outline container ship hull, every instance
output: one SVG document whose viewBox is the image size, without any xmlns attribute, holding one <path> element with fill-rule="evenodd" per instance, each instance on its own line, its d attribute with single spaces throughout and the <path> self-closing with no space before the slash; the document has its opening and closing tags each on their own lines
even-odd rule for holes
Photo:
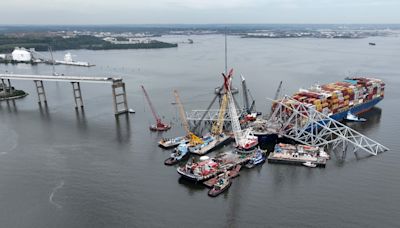
<svg viewBox="0 0 400 228">
<path fill-rule="evenodd" d="M 347 110 L 331 115 L 330 118 L 335 119 L 333 120 L 341 121 L 345 119 L 347 115 L 348 112 L 350 112 L 355 115 L 357 115 L 368 111 L 372 108 L 384 98 L 379 97 L 361 104 L 355 106 L 350 108 Z"/>
</svg>

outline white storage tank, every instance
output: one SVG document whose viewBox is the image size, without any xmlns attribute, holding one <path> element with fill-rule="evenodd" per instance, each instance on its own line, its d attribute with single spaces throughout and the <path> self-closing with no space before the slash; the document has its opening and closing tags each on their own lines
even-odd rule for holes
<svg viewBox="0 0 400 228">
<path fill-rule="evenodd" d="M 32 60 L 32 56 L 30 52 L 23 48 L 15 48 L 15 49 L 12 53 L 12 58 L 14 61 L 21 62 L 30 62 Z"/>
</svg>

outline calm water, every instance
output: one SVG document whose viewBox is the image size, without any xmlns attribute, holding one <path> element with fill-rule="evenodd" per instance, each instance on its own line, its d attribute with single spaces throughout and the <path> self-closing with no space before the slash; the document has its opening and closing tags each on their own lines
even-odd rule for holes
<svg viewBox="0 0 400 228">
<path fill-rule="evenodd" d="M 129 107 L 136 109 L 136 115 L 113 117 L 110 85 L 82 84 L 85 113 L 75 112 L 71 85 L 67 83 L 45 82 L 49 108 L 38 108 L 33 82 L 14 82 L 15 86 L 30 92 L 29 96 L 12 104 L 0 103 L 0 227 L 7 227 L 233 227 L 400 227 L 400 221 L 400 162 L 398 133 L 400 129 L 399 115 L 400 79 L 400 38 L 374 38 L 351 40 L 295 39 L 244 39 L 229 37 L 229 66 L 234 66 L 236 79 L 234 83 L 238 84 L 239 73 L 245 76 L 260 111 L 266 111 L 269 106 L 265 98 L 273 96 L 280 80 L 284 80 L 284 93 L 290 94 L 300 87 L 307 87 L 316 82 L 324 83 L 340 80 L 351 73 L 374 76 L 384 79 L 387 84 L 386 97 L 377 107 L 365 115 L 369 122 L 353 124 L 356 129 L 389 147 L 392 150 L 371 158 L 360 153 L 361 160 L 349 152 L 343 163 L 333 153 L 326 169 L 309 169 L 302 167 L 266 164 L 251 170 L 244 170 L 226 193 L 214 199 L 207 196 L 207 188 L 180 180 L 175 167 L 165 167 L 162 162 L 169 156 L 169 151 L 158 148 L 156 143 L 163 135 L 171 137 L 183 134 L 176 107 L 170 104 L 174 101 L 172 90 L 178 89 L 186 109 L 205 108 L 213 97 L 212 89 L 223 82 L 220 73 L 224 69 L 223 36 L 193 36 L 194 45 L 180 44 L 179 48 L 158 50 L 74 51 L 75 59 L 92 62 L 98 66 L 91 68 L 56 66 L 56 72 L 72 75 L 122 76 L 127 85 Z M 163 134 L 149 132 L 148 126 L 153 120 L 139 87 L 145 85 L 158 111 L 174 125 L 172 130 Z M 51 67 L 44 65 L 33 66 L 21 64 L 17 65 L 0 65 L 0 71 L 28 74 L 51 74 Z M 170 41 L 183 41 L 188 37 L 165 37 Z M 66 52 L 55 52 L 56 59 L 61 59 Z M 376 42 L 377 46 L 368 46 L 368 42 Z"/>
</svg>

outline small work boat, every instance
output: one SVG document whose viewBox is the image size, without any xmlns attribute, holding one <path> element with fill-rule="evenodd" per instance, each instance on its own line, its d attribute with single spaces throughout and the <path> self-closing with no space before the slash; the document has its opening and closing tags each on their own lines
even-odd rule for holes
<svg viewBox="0 0 400 228">
<path fill-rule="evenodd" d="M 170 148 L 175 147 L 181 144 L 185 144 L 189 142 L 188 138 L 184 136 L 179 136 L 181 137 L 171 138 L 172 139 L 167 138 L 163 138 L 158 142 L 159 146 L 167 149 Z"/>
<path fill-rule="evenodd" d="M 245 167 L 250 169 L 251 168 L 252 168 L 258 165 L 259 164 L 261 164 L 265 162 L 266 158 L 266 157 L 262 152 L 262 151 L 258 149 L 255 153 L 253 157 L 246 163 Z"/>
<path fill-rule="evenodd" d="M 171 127 L 171 125 L 162 123 L 156 123 L 158 124 L 154 124 L 149 127 L 151 131 L 166 131 L 170 129 Z"/>
<path fill-rule="evenodd" d="M 317 166 L 317 165 L 311 162 L 307 161 L 308 162 L 302 163 L 302 164 L 307 167 L 314 168 Z"/>
<path fill-rule="evenodd" d="M 231 180 L 232 179 L 239 176 L 240 174 L 241 165 L 237 165 L 236 167 L 231 170 L 227 171 L 228 176 Z M 217 182 L 219 177 L 217 176 L 218 177 L 214 177 L 208 180 L 203 182 L 203 184 L 209 188 L 213 188 L 213 187 Z"/>
<path fill-rule="evenodd" d="M 172 165 L 176 164 L 180 161 L 188 157 L 189 153 L 187 144 L 185 143 L 186 144 L 181 144 L 176 148 L 174 153 L 171 154 L 169 158 L 167 158 L 164 162 L 165 165 Z"/>
<path fill-rule="evenodd" d="M 213 187 L 213 188 L 209 190 L 208 195 L 211 197 L 215 197 L 217 196 L 228 189 L 231 186 L 232 182 L 227 173 L 226 172 L 224 173 L 219 175 L 219 177 L 216 183 Z"/>
<path fill-rule="evenodd" d="M 356 116 L 357 115 L 352 114 L 349 110 L 349 112 L 347 112 L 347 115 L 345 119 L 349 121 L 360 122 L 365 122 L 366 120 L 365 118 L 361 118 Z"/>
</svg>

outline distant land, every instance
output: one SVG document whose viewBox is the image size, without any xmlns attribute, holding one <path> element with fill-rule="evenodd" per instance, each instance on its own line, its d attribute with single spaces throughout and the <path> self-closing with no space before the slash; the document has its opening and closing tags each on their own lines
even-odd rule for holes
<svg viewBox="0 0 400 228">
<path fill-rule="evenodd" d="M 364 38 L 374 36 L 400 36 L 400 24 L 351 24 L 347 25 L 333 24 L 206 24 L 202 25 L 180 24 L 166 24 L 164 25 L 47 25 L 24 25 L 14 26 L 0 25 L 0 53 L 10 53 L 15 47 L 34 48 L 38 51 L 47 51 L 49 46 L 54 50 L 81 49 L 97 50 L 118 49 L 132 49 L 165 48 L 177 47 L 177 44 L 159 41 L 155 38 L 166 35 L 195 35 L 222 34 L 235 35 L 244 38 L 326 38 L 353 39 Z"/>
<path fill-rule="evenodd" d="M 0 25 L 0 33 L 38 32 L 76 31 L 101 32 L 111 32 L 115 33 L 128 32 L 133 32 L 137 33 L 148 32 L 155 34 L 163 34 L 179 32 L 202 32 L 206 31 L 218 33 L 241 34 L 249 32 L 255 32 L 259 30 L 290 31 L 303 31 L 332 30 L 338 31 L 353 30 L 400 30 L 400 24 L 145 24 L 141 25 L 136 25 Z"/>
<path fill-rule="evenodd" d="M 47 51 L 50 46 L 54 50 L 84 49 L 93 50 L 124 49 L 138 49 L 161 48 L 166 48 L 177 47 L 177 44 L 148 39 L 136 40 L 129 42 L 126 40 L 121 40 L 119 43 L 117 37 L 114 42 L 110 41 L 106 41 L 101 38 L 90 35 L 81 35 L 61 36 L 56 34 L 32 33 L 26 33 L 22 34 L 16 33 L 11 34 L 6 34 L 0 35 L 0 53 L 11 53 L 15 47 L 23 47 L 28 49 L 33 48 L 37 51 Z"/>
</svg>

